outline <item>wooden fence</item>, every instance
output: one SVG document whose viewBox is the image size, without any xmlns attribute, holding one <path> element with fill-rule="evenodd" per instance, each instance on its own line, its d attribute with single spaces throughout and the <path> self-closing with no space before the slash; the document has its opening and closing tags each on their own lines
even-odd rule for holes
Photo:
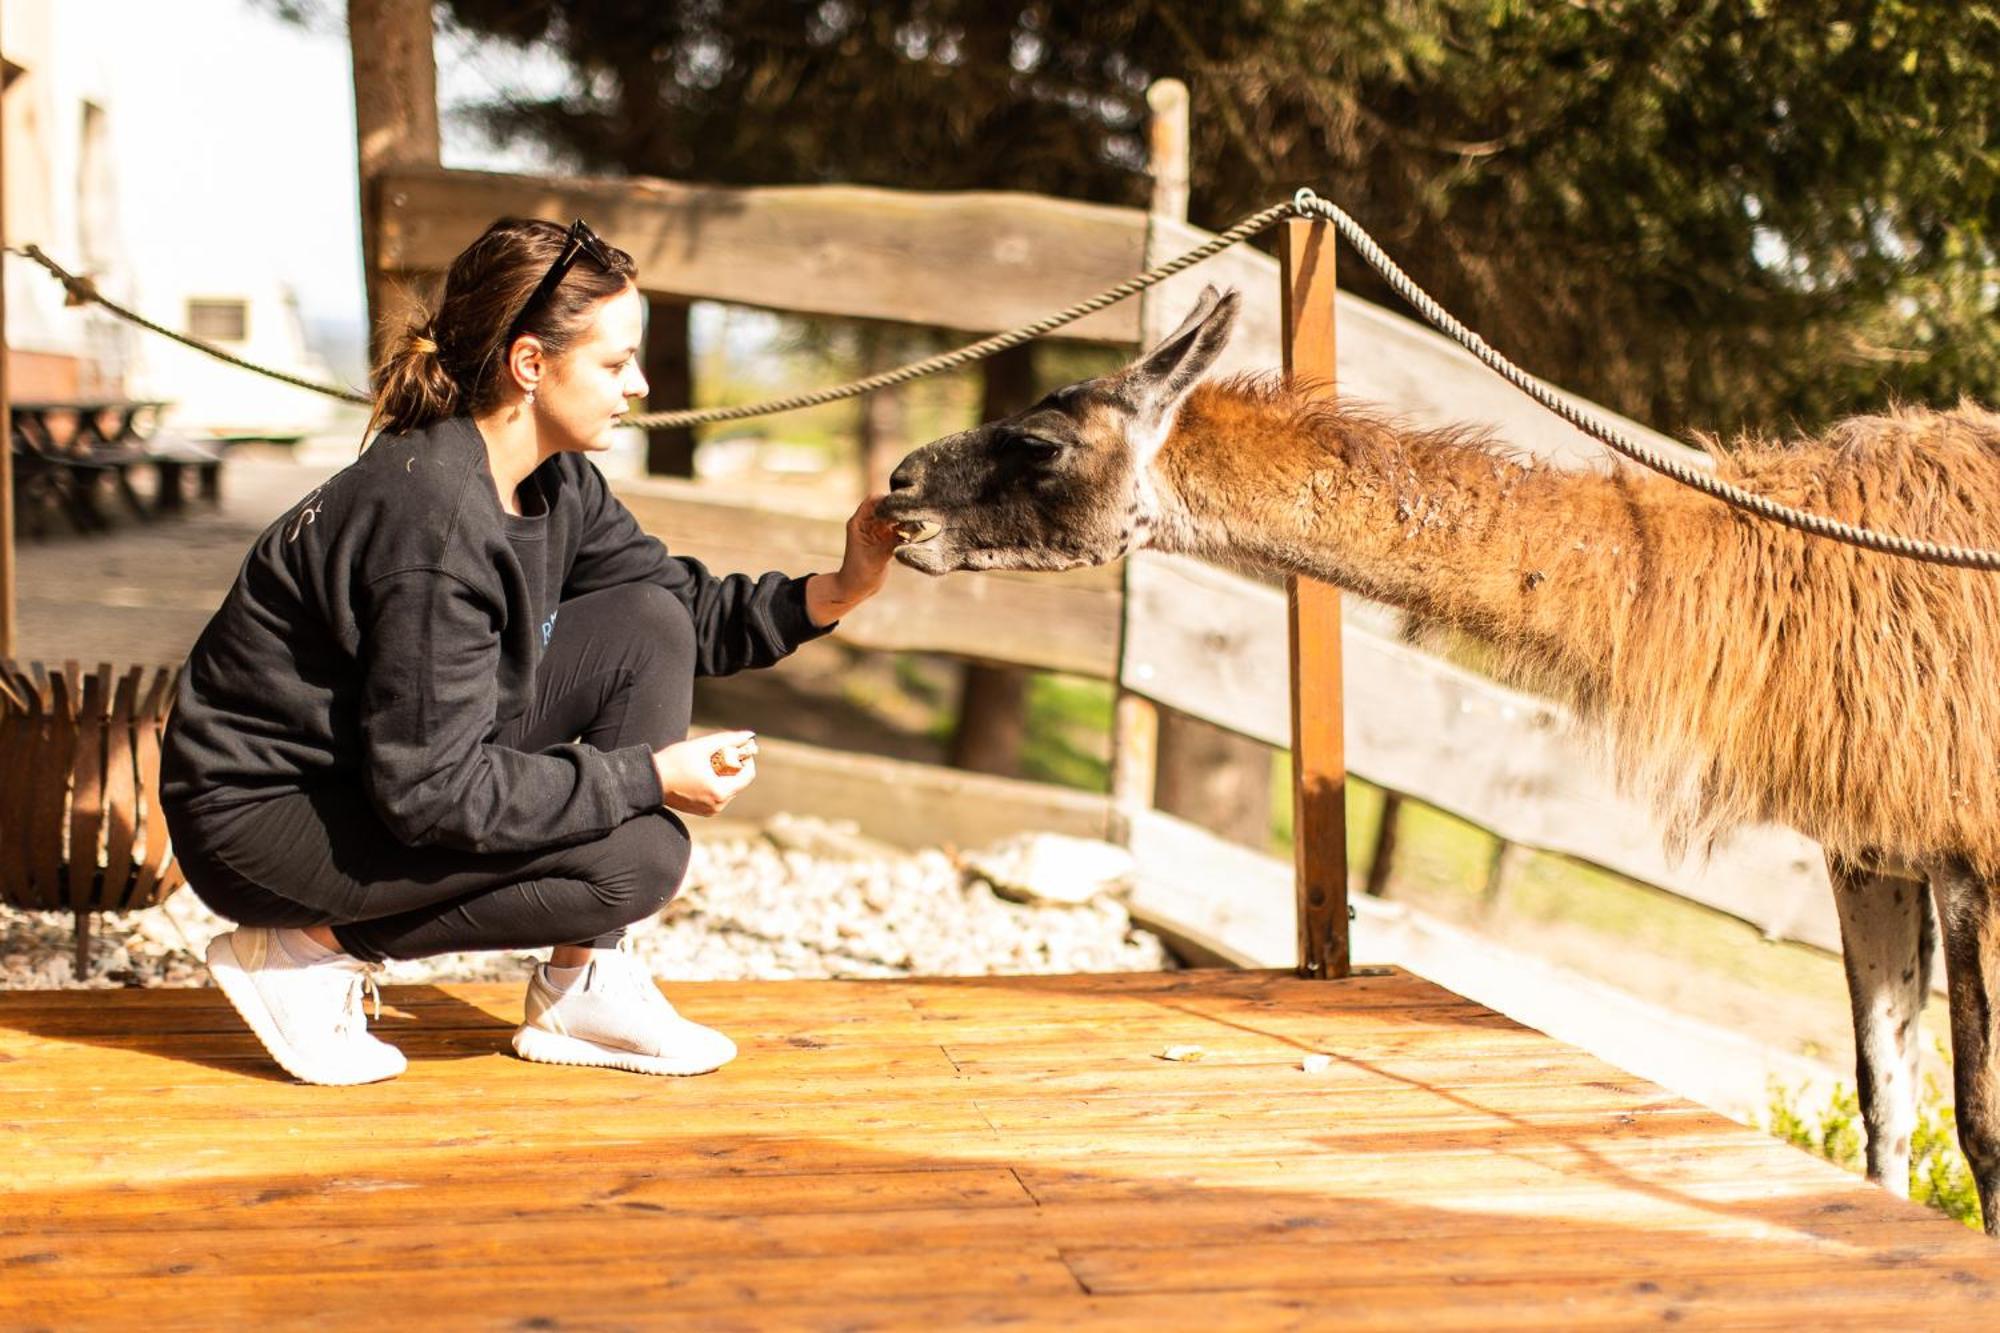
<svg viewBox="0 0 2000 1333">
<path fill-rule="evenodd" d="M 448 171 L 425 165 L 378 173 L 374 287 L 392 291 L 428 280 L 494 215 L 581 216 L 635 254 L 648 293 L 986 332 L 1039 318 L 1203 241 L 1209 233 L 1161 215 L 1010 193 L 932 194 L 852 187 L 714 188 L 653 181 L 553 179 Z M 1347 768 L 1359 777 L 1474 822 L 1511 844 L 1576 857 L 1736 916 L 1777 937 L 1837 950 L 1837 925 L 1817 848 L 1782 829 L 1747 832 L 1706 859 L 1670 860 L 1647 811 L 1620 797 L 1552 705 L 1504 688 L 1401 643 L 1391 614 L 1350 600 L 1342 610 Z M 1142 728 L 1128 724 L 1157 702 L 1282 748 L 1292 741 L 1285 592 L 1189 561 L 1145 553 L 1124 567 L 1059 575 L 980 573 L 933 581 L 901 576 L 843 626 L 846 639 L 869 648 L 928 652 L 1075 674 L 1118 684 L 1124 773 Z M 1125 837 L 1146 862 L 1148 837 L 1185 851 L 1200 836 L 1137 803 L 913 765 L 781 745 L 782 757 L 744 800 L 747 813 L 791 807 L 847 817 L 890 839 L 967 841 L 1028 827 Z M 1388 312 L 1341 293 L 1336 374 L 1341 393 L 1379 402 L 1416 421 L 1484 423 L 1509 443 L 1558 466 L 1616 467 L 1601 447 L 1535 406 L 1441 337 Z M 827 568 L 841 550 L 841 516 L 729 502 L 688 484 L 649 479 L 620 485 L 622 497 L 673 548 L 726 569 Z M 1220 370 L 1277 367 L 1283 354 L 1279 263 L 1238 246 L 1147 293 L 1064 329 L 1064 336 L 1131 346 L 1171 325 L 1207 281 L 1242 290 L 1245 310 Z M 1657 448 L 1703 458 L 1633 423 L 1620 423 Z"/>
</svg>

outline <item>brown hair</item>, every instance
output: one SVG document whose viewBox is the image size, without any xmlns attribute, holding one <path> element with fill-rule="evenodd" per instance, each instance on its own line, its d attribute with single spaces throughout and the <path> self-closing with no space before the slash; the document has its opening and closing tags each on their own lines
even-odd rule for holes
<svg viewBox="0 0 2000 1333">
<path fill-rule="evenodd" d="M 578 257 L 553 292 L 530 311 L 522 309 L 562 252 L 568 229 L 546 221 L 503 217 L 453 259 L 434 311 L 419 313 L 387 348 L 374 374 L 375 400 L 365 437 L 418 430 L 454 415 L 483 413 L 499 401 L 505 387 L 507 355 L 514 338 L 532 333 L 552 356 L 566 351 L 587 326 L 589 307 L 635 283 L 637 270 L 628 252 L 602 244 L 612 266 L 607 270 L 586 254 Z"/>
</svg>

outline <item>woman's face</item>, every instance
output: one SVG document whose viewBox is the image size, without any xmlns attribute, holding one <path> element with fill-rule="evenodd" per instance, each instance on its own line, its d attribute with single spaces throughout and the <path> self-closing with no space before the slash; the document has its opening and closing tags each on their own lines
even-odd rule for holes
<svg viewBox="0 0 2000 1333">
<path fill-rule="evenodd" d="M 610 447 L 610 435 L 628 409 L 630 399 L 644 397 L 649 387 L 637 364 L 643 339 L 644 298 L 635 287 L 599 301 L 585 330 L 568 351 L 548 362 L 539 384 L 535 409 L 538 434 L 563 450 L 600 451 Z"/>
</svg>

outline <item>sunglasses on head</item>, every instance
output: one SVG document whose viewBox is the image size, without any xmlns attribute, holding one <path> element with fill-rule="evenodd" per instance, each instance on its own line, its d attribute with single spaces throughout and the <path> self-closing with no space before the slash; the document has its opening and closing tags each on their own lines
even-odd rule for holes
<svg viewBox="0 0 2000 1333">
<path fill-rule="evenodd" d="M 511 324 L 502 346 L 510 346 L 530 317 L 551 297 L 580 256 L 586 255 L 602 269 L 612 271 L 615 266 L 604 244 L 583 220 L 577 218 L 569 227 L 561 250 Z"/>
</svg>

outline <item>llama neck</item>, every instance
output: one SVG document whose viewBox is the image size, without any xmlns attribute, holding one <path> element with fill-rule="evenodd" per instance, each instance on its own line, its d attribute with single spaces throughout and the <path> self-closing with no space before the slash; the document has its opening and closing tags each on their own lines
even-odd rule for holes
<svg viewBox="0 0 2000 1333">
<path fill-rule="evenodd" d="M 1154 545 L 1197 555 L 1306 574 L 1469 632 L 1500 647 L 1515 665 L 1547 672 L 1576 692 L 1590 693 L 1615 656 L 1620 624 L 1644 570 L 1672 567 L 1659 511 L 1676 497 L 1644 480 L 1524 468 L 1460 432 L 1412 430 L 1360 409 L 1301 399 L 1274 385 L 1204 385 L 1191 395 L 1153 467 L 1163 512 Z"/>
</svg>

